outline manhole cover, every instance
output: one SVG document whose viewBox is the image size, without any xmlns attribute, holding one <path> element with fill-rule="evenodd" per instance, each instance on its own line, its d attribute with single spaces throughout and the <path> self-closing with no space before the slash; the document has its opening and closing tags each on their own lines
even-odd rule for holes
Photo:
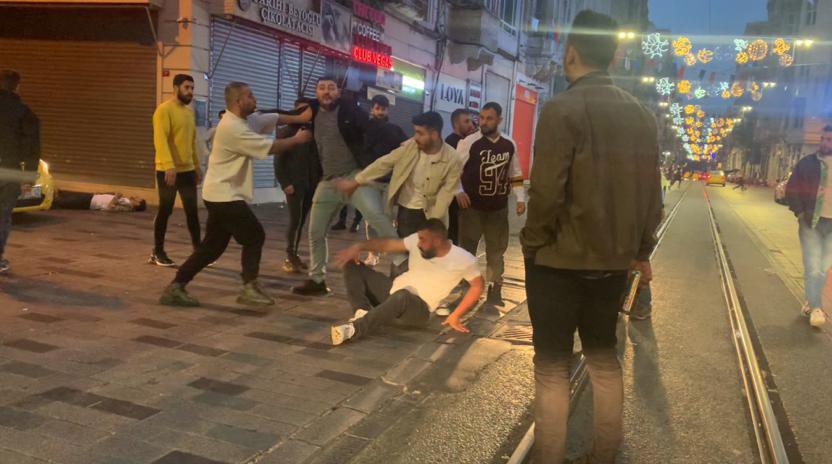
<svg viewBox="0 0 832 464">
<path fill-rule="evenodd" d="M 532 345 L 532 329 L 531 325 L 523 324 L 507 324 L 495 332 L 492 338 L 504 340 L 517 344 L 523 344 Z"/>
</svg>

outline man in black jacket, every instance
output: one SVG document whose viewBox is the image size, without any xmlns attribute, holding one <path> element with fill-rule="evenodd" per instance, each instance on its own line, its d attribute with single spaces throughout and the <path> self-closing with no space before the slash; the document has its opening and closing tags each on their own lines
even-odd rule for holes
<svg viewBox="0 0 832 464">
<path fill-rule="evenodd" d="M 459 108 L 451 113 L 452 133 L 446 137 L 445 142 L 456 149 L 460 141 L 470 135 L 476 132 L 476 128 L 472 120 L 470 111 L 463 108 Z M 448 231 L 449 239 L 455 244 L 459 244 L 459 219 L 460 209 L 455 197 L 449 207 L 449 222 Z"/>
<path fill-rule="evenodd" d="M 304 224 L 311 208 L 314 191 L 321 176 L 321 169 L 314 141 L 297 145 L 275 157 L 274 162 L 276 178 L 285 194 L 290 216 L 290 221 L 286 233 L 287 246 L 286 250 L 287 254 L 283 264 L 283 271 L 290 273 L 300 273 L 308 269 L 307 265 L 301 260 L 297 254 Z M 291 125 L 285 127 L 279 134 L 279 138 L 292 137 L 300 129 L 300 125 Z M 310 105 L 313 100 L 305 98 L 301 98 L 295 101 L 295 109 L 300 110 Z"/>
<path fill-rule="evenodd" d="M 370 225 L 381 237 L 390 238 L 397 236 L 391 219 L 385 214 L 383 200 L 379 190 L 370 186 L 362 186 L 348 198 L 336 190 L 332 184 L 333 179 L 354 177 L 359 171 L 359 162 L 365 143 L 365 137 L 370 117 L 352 101 L 342 97 L 336 81 L 333 77 L 323 77 L 317 81 L 316 92 L 317 101 L 311 105 L 314 115 L 311 120 L 318 154 L 322 167 L 323 177 L 315 189 L 310 216 L 309 234 L 311 261 L 308 280 L 292 289 L 294 293 L 304 295 L 324 295 L 329 292 L 324 279 L 328 260 L 327 235 L 330 223 L 342 206 L 349 203 L 361 212 Z"/>
<path fill-rule="evenodd" d="M 826 281 L 826 275 L 832 265 L 832 175 L 830 175 L 830 164 L 832 164 L 832 125 L 827 125 L 822 129 L 818 151 L 801 159 L 794 168 L 786 187 L 786 200 L 790 209 L 798 219 L 799 233 L 804 265 L 804 289 L 807 302 L 802 311 L 805 316 L 809 316 L 811 326 L 820 328 L 826 321 L 826 315 L 822 308 L 821 294 Z"/>
<path fill-rule="evenodd" d="M 9 270 L 9 263 L 3 257 L 4 249 L 11 230 L 11 215 L 21 191 L 28 191 L 31 187 L 31 183 L 36 179 L 40 153 L 39 128 L 38 118 L 21 100 L 18 94 L 20 75 L 14 70 L 2 70 L 0 74 L 0 273 Z"/>
</svg>

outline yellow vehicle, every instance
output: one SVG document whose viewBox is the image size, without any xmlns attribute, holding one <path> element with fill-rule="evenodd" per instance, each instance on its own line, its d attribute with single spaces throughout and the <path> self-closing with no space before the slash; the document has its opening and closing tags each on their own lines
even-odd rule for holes
<svg viewBox="0 0 832 464">
<path fill-rule="evenodd" d="M 51 209 L 55 194 L 55 189 L 54 180 L 49 171 L 48 163 L 40 159 L 38 170 L 38 176 L 30 191 L 21 193 L 17 201 L 16 206 L 13 211 L 15 213 L 37 211 L 43 211 Z"/>
<path fill-rule="evenodd" d="M 720 185 L 724 187 L 726 186 L 726 176 L 723 170 L 711 170 L 706 180 L 706 185 Z"/>
</svg>

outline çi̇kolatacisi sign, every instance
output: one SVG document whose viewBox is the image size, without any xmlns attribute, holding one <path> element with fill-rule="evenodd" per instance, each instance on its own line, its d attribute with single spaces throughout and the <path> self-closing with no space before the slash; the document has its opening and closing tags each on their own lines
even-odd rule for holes
<svg viewBox="0 0 832 464">
<path fill-rule="evenodd" d="M 321 17 L 319 13 L 311 10 L 299 8 L 289 1 L 271 0 L 253 0 L 253 2 L 261 6 L 260 15 L 261 20 L 265 23 L 271 23 L 287 31 L 306 36 L 315 39 L 319 34 L 321 23 Z"/>
</svg>

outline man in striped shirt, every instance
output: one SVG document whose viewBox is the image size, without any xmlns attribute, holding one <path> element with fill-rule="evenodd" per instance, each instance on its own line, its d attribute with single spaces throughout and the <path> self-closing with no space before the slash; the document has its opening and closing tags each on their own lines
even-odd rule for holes
<svg viewBox="0 0 832 464">
<path fill-rule="evenodd" d="M 497 305 L 503 305 L 501 291 L 504 268 L 504 255 L 507 249 L 509 236 L 508 205 L 509 193 L 514 192 L 516 201 L 515 211 L 518 216 L 525 213 L 526 195 L 523 185 L 523 180 L 514 142 L 500 133 L 499 127 L 502 122 L 502 107 L 494 102 L 488 102 L 480 112 L 480 131 L 470 135 L 460 142 L 457 150 L 462 158 L 463 170 L 461 180 L 461 189 L 456 196 L 460 208 L 459 229 L 461 246 L 475 256 L 481 237 L 485 238 L 487 268 L 486 279 L 489 283 L 487 302 Z"/>
</svg>

